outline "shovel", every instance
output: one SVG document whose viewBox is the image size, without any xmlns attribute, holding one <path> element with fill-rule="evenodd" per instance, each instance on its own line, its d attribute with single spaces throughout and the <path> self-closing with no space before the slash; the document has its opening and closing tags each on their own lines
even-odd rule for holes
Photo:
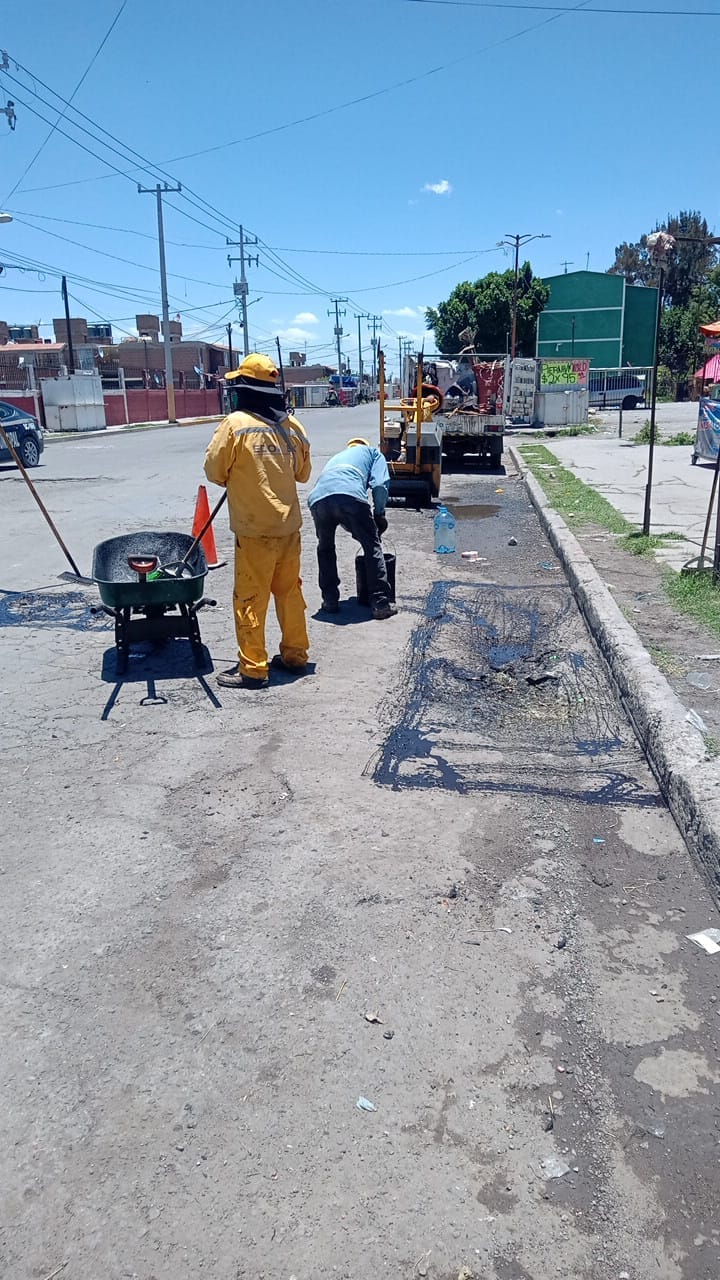
<svg viewBox="0 0 720 1280">
<path fill-rule="evenodd" d="M 20 457 L 9 438 L 3 426 L 0 422 L 0 435 L 4 441 L 6 447 L 10 453 L 50 529 L 61 548 L 72 569 L 72 574 L 66 572 L 58 576 L 62 579 L 93 585 L 93 580 L 82 576 L 75 561 L 62 538 L 28 473 Z"/>
</svg>

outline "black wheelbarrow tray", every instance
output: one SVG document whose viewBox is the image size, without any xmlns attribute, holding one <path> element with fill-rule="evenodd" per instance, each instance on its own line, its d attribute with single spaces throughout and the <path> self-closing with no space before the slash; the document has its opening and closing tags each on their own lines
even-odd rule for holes
<svg viewBox="0 0 720 1280">
<path fill-rule="evenodd" d="M 118 674 L 126 670 L 131 643 L 160 642 L 168 638 L 183 637 L 189 639 L 196 662 L 201 665 L 204 657 L 197 614 L 205 605 L 214 606 L 217 602 L 203 597 L 204 580 L 208 570 L 203 549 L 198 546 L 184 566 L 180 564 L 193 544 L 193 538 L 182 533 L 147 531 L 106 539 L 94 548 L 93 577 L 98 587 L 104 612 L 114 619 Z M 166 571 L 154 580 L 152 573 L 162 566 Z"/>
</svg>

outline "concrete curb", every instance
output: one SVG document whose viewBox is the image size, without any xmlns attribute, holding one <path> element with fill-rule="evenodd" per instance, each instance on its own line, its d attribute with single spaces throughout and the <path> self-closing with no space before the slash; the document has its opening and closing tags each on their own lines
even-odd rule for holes
<svg viewBox="0 0 720 1280">
<path fill-rule="evenodd" d="M 720 760 L 707 760 L 703 735 L 686 721 L 687 711 L 642 644 L 589 559 L 561 517 L 550 506 L 544 492 L 513 445 L 508 448 L 543 527 L 561 563 L 587 625 L 608 667 L 614 684 L 670 810 L 689 849 L 698 862 L 716 898 L 720 902 Z"/>
</svg>

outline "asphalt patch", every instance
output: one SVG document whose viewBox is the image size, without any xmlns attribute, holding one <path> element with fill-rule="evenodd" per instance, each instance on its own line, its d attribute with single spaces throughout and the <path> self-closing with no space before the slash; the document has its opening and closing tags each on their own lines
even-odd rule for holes
<svg viewBox="0 0 720 1280">
<path fill-rule="evenodd" d="M 378 756 L 367 769 L 377 784 L 397 790 L 438 788 L 463 793 L 475 791 L 566 798 L 593 804 L 656 806 L 660 798 L 636 779 L 636 749 L 566 586 L 504 586 L 444 581 L 433 584 L 425 602 L 424 617 L 412 631 L 398 684 L 402 694 L 394 706 L 394 721 Z"/>
<path fill-rule="evenodd" d="M 52 590 L 45 592 L 34 592 L 26 593 L 4 592 L 0 595 L 0 628 L 20 627 L 57 629 L 61 628 L 79 631 L 106 631 L 112 624 L 106 615 L 93 613 L 89 598 L 81 592 L 60 592 Z"/>
</svg>

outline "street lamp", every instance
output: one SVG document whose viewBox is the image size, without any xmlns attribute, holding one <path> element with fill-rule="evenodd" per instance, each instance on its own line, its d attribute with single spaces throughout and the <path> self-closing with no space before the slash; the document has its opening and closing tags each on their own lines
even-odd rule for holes
<svg viewBox="0 0 720 1280">
<path fill-rule="evenodd" d="M 659 269 L 657 308 L 655 334 L 653 379 L 651 401 L 650 430 L 647 480 L 646 484 L 642 532 L 644 536 L 650 536 L 651 516 L 651 504 L 653 473 L 654 453 L 656 433 L 656 411 L 660 334 L 665 274 L 665 268 L 669 257 L 675 249 L 675 239 L 667 233 L 659 231 L 647 236 L 647 245 L 652 261 Z"/>
<path fill-rule="evenodd" d="M 4 212 L 0 212 L 0 224 L 5 224 L 13 222 L 13 217 L 11 214 Z"/>
<path fill-rule="evenodd" d="M 511 356 L 514 360 L 516 354 L 517 334 L 518 290 L 519 278 L 519 249 L 535 239 L 551 238 L 545 233 L 533 234 L 529 233 L 517 234 L 506 233 L 506 237 L 496 243 L 498 248 L 506 247 L 514 248 L 515 253 L 512 318 Z"/>
</svg>

